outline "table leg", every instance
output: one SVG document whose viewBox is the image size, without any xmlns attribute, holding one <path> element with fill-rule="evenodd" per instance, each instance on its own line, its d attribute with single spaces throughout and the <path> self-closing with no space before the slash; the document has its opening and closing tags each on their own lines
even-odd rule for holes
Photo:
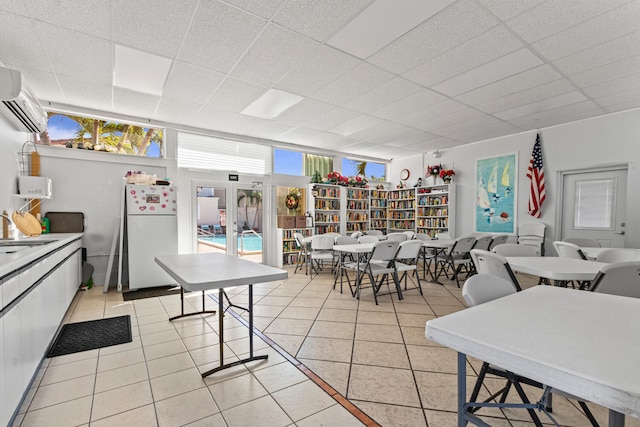
<svg viewBox="0 0 640 427">
<path fill-rule="evenodd" d="M 205 314 L 214 314 L 217 312 L 214 310 L 205 310 L 205 291 L 202 291 L 202 303 L 203 307 L 202 311 L 191 313 L 184 314 L 184 288 L 181 287 L 181 291 L 180 295 L 181 299 L 181 314 L 173 317 L 169 318 L 169 322 L 179 318 L 196 315 Z"/>
<path fill-rule="evenodd" d="M 611 427 L 624 427 L 625 423 L 625 415 L 611 409 L 609 411 L 609 417 L 608 426 Z"/>
<path fill-rule="evenodd" d="M 458 361 L 457 359 L 458 370 L 458 427 L 464 427 L 467 425 L 465 405 L 466 401 L 466 354 L 458 352 Z"/>
<path fill-rule="evenodd" d="M 444 284 L 437 279 L 439 279 L 438 268 L 438 255 L 442 253 L 445 249 L 438 248 L 434 248 L 434 278 L 433 282 L 444 286 Z M 442 272 L 441 270 L 440 275 Z"/>
</svg>

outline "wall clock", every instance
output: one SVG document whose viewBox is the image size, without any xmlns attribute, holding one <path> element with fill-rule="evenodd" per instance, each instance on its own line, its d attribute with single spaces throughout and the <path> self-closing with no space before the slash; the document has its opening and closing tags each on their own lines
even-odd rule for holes
<svg viewBox="0 0 640 427">
<path fill-rule="evenodd" d="M 400 174 L 400 179 L 402 180 L 406 180 L 408 179 L 410 175 L 410 171 L 407 169 L 403 169 Z"/>
</svg>

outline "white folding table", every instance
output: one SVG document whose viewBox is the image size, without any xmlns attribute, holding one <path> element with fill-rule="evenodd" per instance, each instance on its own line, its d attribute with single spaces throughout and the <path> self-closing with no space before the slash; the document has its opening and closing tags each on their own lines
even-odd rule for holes
<svg viewBox="0 0 640 427">
<path fill-rule="evenodd" d="M 640 351 L 640 334 L 634 325 L 640 324 L 640 299 L 545 286 L 539 286 L 426 322 L 425 336 L 431 340 L 458 351 L 458 427 L 477 417 L 465 411 L 466 389 L 466 354 L 520 375 L 571 394 L 585 401 L 590 401 L 609 408 L 609 427 L 624 427 L 624 413 L 640 419 Z M 580 325 L 580 327 L 564 327 L 567 325 Z"/>
<path fill-rule="evenodd" d="M 599 262 L 569 258 L 559 257 L 548 257 L 506 257 L 510 266 L 513 271 L 519 272 L 553 280 L 558 284 L 574 280 L 582 282 L 585 281 L 592 281 L 600 270 L 607 264 Z"/>
<path fill-rule="evenodd" d="M 220 356 L 220 365 L 202 374 L 203 378 L 220 370 L 239 365 L 250 361 L 267 359 L 268 355 L 253 356 L 253 284 L 286 279 L 288 275 L 287 271 L 260 264 L 219 253 L 204 253 L 200 254 L 167 255 L 155 257 L 155 262 L 167 272 L 181 287 L 182 315 L 177 317 L 185 316 L 183 291 L 202 291 L 214 289 L 218 289 L 218 309 Z M 249 315 L 249 341 L 250 353 L 248 358 L 224 365 L 224 357 L 223 353 L 224 335 L 223 318 L 224 314 L 223 303 L 224 288 L 248 285 L 249 295 L 248 308 L 233 306 L 248 311 Z M 203 311 L 188 315 L 206 313 L 203 303 Z"/>
</svg>

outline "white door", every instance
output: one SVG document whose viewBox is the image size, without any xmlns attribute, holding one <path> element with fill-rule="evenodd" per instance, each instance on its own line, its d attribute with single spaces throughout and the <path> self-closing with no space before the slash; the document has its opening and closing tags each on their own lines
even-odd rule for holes
<svg viewBox="0 0 640 427">
<path fill-rule="evenodd" d="M 590 172 L 563 173 L 563 202 L 560 214 L 561 222 L 561 238 L 589 238 L 599 240 L 601 247 L 625 247 L 625 228 L 627 181 L 627 167 L 621 167 Z"/>
</svg>

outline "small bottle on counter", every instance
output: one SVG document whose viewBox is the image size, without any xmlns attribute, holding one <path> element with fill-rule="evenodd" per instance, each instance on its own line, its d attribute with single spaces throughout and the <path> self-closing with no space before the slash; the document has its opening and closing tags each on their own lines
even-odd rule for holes
<svg viewBox="0 0 640 427">
<path fill-rule="evenodd" d="M 37 216 L 37 220 L 38 219 L 41 225 L 42 229 L 42 234 L 46 234 L 50 232 L 49 218 L 40 218 L 40 214 L 38 212 Z"/>
<path fill-rule="evenodd" d="M 6 210 L 3 210 L 2 215 L 2 239 L 7 239 L 10 237 L 9 234 L 9 228 L 8 226 L 9 222 L 8 218 L 9 218 L 8 214 Z"/>
</svg>

